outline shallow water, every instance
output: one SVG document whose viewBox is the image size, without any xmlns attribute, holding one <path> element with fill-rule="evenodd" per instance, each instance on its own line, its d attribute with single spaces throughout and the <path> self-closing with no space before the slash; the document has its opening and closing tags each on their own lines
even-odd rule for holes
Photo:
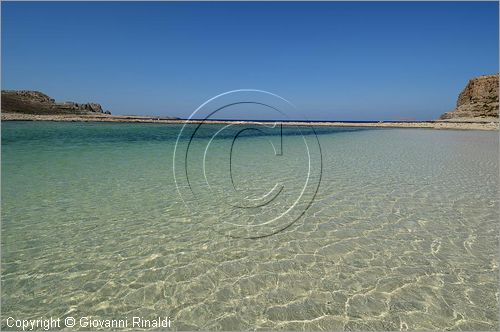
<svg viewBox="0 0 500 332">
<path fill-rule="evenodd" d="M 284 128 L 282 137 L 276 128 L 245 132 L 234 142 L 232 160 L 228 160 L 234 127 L 216 137 L 206 150 L 207 143 L 222 126 L 203 126 L 192 139 L 188 157 L 178 159 L 189 140 L 181 140 L 176 151 L 176 179 L 173 175 L 173 153 L 181 125 L 6 122 L 2 124 L 2 290 L 2 329 L 9 315 L 18 319 L 91 316 L 103 319 L 170 316 L 173 329 L 182 329 L 390 330 L 411 329 L 498 330 L 499 141 L 497 132 L 402 129 L 353 129 L 317 128 L 316 136 L 306 131 L 302 137 L 296 128 Z M 261 196 L 269 191 L 279 194 L 271 202 Z M 295 209 L 280 220 L 271 221 L 291 207 Z M 241 203 L 265 202 L 242 208 Z M 310 142 L 309 159 L 303 143 Z M 322 151 L 313 142 L 317 136 Z M 202 167 L 205 150 L 205 175 Z"/>
</svg>

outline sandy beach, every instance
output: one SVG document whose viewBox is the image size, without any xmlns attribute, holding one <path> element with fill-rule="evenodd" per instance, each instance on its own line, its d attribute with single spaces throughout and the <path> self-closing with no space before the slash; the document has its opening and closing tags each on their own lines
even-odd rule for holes
<svg viewBox="0 0 500 332">
<path fill-rule="evenodd" d="M 441 129 L 466 130 L 499 130 L 499 125 L 498 118 L 487 118 L 483 119 L 471 118 L 465 118 L 462 119 L 426 121 L 390 122 L 364 122 L 366 123 L 333 121 L 334 122 L 283 122 L 283 125 L 296 126 L 308 126 L 312 125 L 317 126 L 350 127 L 369 127 L 392 128 L 418 128 Z M 109 115 L 103 114 L 70 114 L 42 115 L 15 113 L 1 113 L 1 121 L 55 121 L 84 122 L 129 122 L 152 123 L 177 124 L 185 123 L 188 120 L 182 119 L 175 119 L 147 116 Z M 259 123 L 250 121 L 203 120 L 190 120 L 191 123 L 205 123 L 222 124 L 227 123 L 240 124 Z"/>
</svg>

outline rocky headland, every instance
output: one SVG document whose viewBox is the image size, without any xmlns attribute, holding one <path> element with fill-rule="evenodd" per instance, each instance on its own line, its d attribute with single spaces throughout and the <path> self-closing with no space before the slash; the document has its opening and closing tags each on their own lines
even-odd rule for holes
<svg viewBox="0 0 500 332">
<path fill-rule="evenodd" d="M 97 103 L 78 103 L 69 101 L 60 103 L 45 94 L 38 91 L 19 90 L 19 91 L 6 90 L 1 92 L 1 107 L 2 113 L 14 113 L 40 115 L 52 115 L 75 114 L 112 114 L 108 111 L 103 111 L 102 106 Z"/>
<path fill-rule="evenodd" d="M 470 80 L 462 92 L 459 94 L 455 110 L 443 114 L 440 119 L 445 120 L 464 121 L 487 120 L 498 121 L 499 113 L 499 74 L 494 75 L 485 75 L 474 78 Z"/>
<path fill-rule="evenodd" d="M 60 121 L 83 122 L 130 122 L 149 123 L 182 124 L 186 123 L 225 124 L 232 123 L 238 125 L 256 123 L 249 121 L 185 120 L 173 117 L 144 116 L 128 115 L 111 115 L 109 111 L 103 111 L 101 105 L 96 103 L 82 103 L 68 102 L 58 103 L 52 98 L 40 92 L 22 90 L 24 91 L 2 91 L 1 110 L 1 121 Z M 415 128 L 469 130 L 498 130 L 499 125 L 498 118 L 498 74 L 480 77 L 470 81 L 487 78 L 488 83 L 470 83 L 459 98 L 457 110 L 444 114 L 440 120 L 422 121 L 375 122 L 359 123 L 334 121 L 316 122 L 283 122 L 283 126 L 322 126 L 345 127 L 371 127 L 394 128 Z M 496 88 L 494 81 L 496 76 Z"/>
</svg>

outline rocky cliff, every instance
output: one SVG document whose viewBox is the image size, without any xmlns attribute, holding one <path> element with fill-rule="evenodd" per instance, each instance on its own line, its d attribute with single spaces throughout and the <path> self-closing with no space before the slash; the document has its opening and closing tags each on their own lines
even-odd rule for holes
<svg viewBox="0 0 500 332">
<path fill-rule="evenodd" d="M 464 90 L 460 94 L 457 101 L 457 105 L 455 111 L 444 113 L 441 117 L 441 119 L 474 118 L 498 118 L 499 114 L 499 74 L 494 75 L 486 75 L 477 77 L 470 80 Z"/>
<path fill-rule="evenodd" d="M 29 114 L 76 114 L 97 113 L 112 114 L 108 111 L 103 111 L 101 105 L 96 103 L 80 103 L 70 102 L 56 103 L 54 99 L 40 92 L 23 90 L 17 91 L 7 91 L 1 91 L 1 111 L 5 113 L 12 113 L 10 112 Z"/>
</svg>

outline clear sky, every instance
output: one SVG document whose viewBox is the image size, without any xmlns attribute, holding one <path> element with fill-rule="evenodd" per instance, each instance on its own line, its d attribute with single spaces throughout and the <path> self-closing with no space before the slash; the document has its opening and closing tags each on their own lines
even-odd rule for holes
<svg viewBox="0 0 500 332">
<path fill-rule="evenodd" d="M 458 94 L 470 78 L 484 74 L 497 73 L 499 67 L 498 2 L 345 3 L 341 2 L 291 3 L 242 3 L 116 2 L 48 3 L 2 2 L 2 89 L 30 89 L 42 91 L 59 101 L 98 102 L 115 114 L 169 115 L 186 117 L 204 101 L 222 92 L 243 88 L 261 89 L 275 93 L 293 102 L 306 117 L 312 120 L 395 120 L 402 118 L 432 119 L 454 108 Z"/>
</svg>

